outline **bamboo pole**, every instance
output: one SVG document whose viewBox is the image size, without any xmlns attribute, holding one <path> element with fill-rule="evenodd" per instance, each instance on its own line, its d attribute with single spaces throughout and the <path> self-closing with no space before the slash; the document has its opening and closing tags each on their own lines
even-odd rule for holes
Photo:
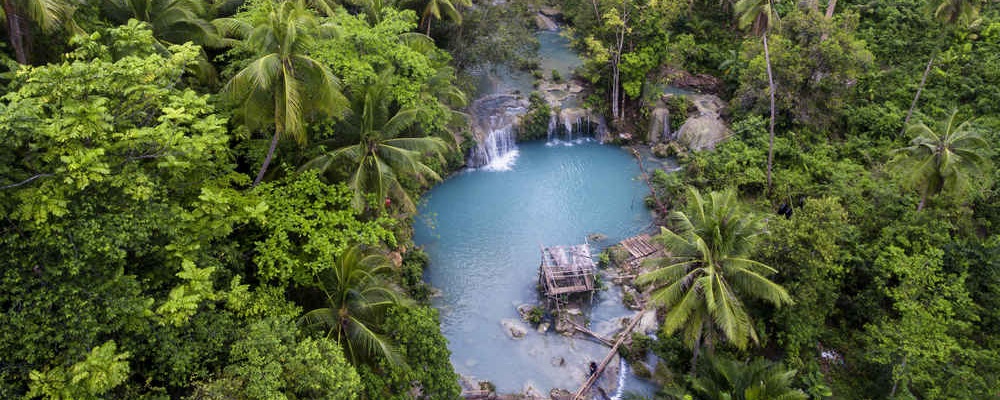
<svg viewBox="0 0 1000 400">
<path fill-rule="evenodd" d="M 584 394 L 596 381 L 602 374 L 604 370 L 610 361 L 617 352 L 618 347 L 629 337 L 631 332 L 635 327 L 641 318 L 643 311 L 640 311 L 634 315 L 632 320 L 627 328 L 622 333 L 615 343 L 611 348 L 609 352 L 599 365 L 598 369 L 592 374 L 584 384 L 576 393 L 573 398 L 575 400 L 582 400 Z"/>
</svg>

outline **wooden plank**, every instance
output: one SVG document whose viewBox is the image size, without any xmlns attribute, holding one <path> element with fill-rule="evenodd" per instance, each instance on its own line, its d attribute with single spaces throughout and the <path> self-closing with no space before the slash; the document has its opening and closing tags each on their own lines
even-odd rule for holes
<svg viewBox="0 0 1000 400">
<path fill-rule="evenodd" d="M 630 336 L 631 332 L 635 327 L 639 321 L 644 311 L 640 311 L 634 315 L 632 320 L 629 325 L 621 334 L 606 356 L 599 365 L 598 369 L 593 373 L 579 390 L 575 394 L 573 398 L 575 400 L 582 400 L 585 392 L 593 385 L 603 372 L 610 361 L 617 352 L 618 347 Z"/>
</svg>

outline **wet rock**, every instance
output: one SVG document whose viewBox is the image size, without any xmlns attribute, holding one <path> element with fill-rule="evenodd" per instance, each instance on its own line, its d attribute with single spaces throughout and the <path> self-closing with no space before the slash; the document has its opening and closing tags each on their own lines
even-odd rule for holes
<svg viewBox="0 0 1000 400">
<path fill-rule="evenodd" d="M 550 392 L 550 398 L 553 400 L 570 400 L 573 398 L 573 394 L 567 390 L 563 389 L 552 389 Z"/>
<path fill-rule="evenodd" d="M 569 318 L 566 316 L 561 316 L 557 321 L 555 327 L 556 332 L 566 336 L 571 336 L 575 333 L 575 329 Z"/>
<path fill-rule="evenodd" d="M 598 242 L 603 241 L 607 239 L 607 236 L 603 234 L 599 233 L 592 233 L 588 235 L 588 240 L 591 241 Z"/>
<path fill-rule="evenodd" d="M 626 307 L 633 310 L 637 310 L 641 309 L 640 300 L 641 296 L 636 289 L 629 285 L 622 286 L 623 296 L 623 302 Z"/>
<path fill-rule="evenodd" d="M 512 319 L 505 319 L 500 322 L 505 332 L 510 338 L 515 339 L 522 339 L 527 333 L 527 327 L 520 322 Z"/>
<path fill-rule="evenodd" d="M 523 321 L 528 322 L 531 311 L 536 307 L 530 304 L 521 304 L 516 308 L 520 316 Z"/>
<path fill-rule="evenodd" d="M 564 310 L 564 314 L 565 313 L 569 315 L 574 316 L 582 315 L 582 311 L 578 308 L 568 308 Z"/>
<path fill-rule="evenodd" d="M 656 317 L 655 311 L 645 311 L 641 316 L 636 328 L 636 332 L 641 332 L 645 334 L 655 333 L 658 328 L 658 323 Z"/>
<path fill-rule="evenodd" d="M 537 333 L 545 334 L 548 330 L 551 324 L 548 322 L 544 322 L 540 323 L 537 329 Z"/>
<path fill-rule="evenodd" d="M 530 383 L 525 385 L 523 392 L 526 400 L 543 400 L 546 398 Z"/>
<path fill-rule="evenodd" d="M 550 361 L 551 365 L 557 367 L 561 367 L 565 366 L 566 362 L 565 358 L 563 357 L 553 357 Z"/>
<path fill-rule="evenodd" d="M 558 30 L 557 24 L 550 18 L 544 14 L 539 13 L 535 15 L 535 20 L 536 26 L 539 30 L 554 31 Z"/>
</svg>

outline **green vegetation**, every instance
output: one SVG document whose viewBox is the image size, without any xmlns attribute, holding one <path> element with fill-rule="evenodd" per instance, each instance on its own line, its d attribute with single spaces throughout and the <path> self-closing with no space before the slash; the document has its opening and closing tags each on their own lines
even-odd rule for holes
<svg viewBox="0 0 1000 400">
<path fill-rule="evenodd" d="M 1000 137 L 1000 59 L 1000 10 L 994 2 L 905 0 L 804 2 L 569 1 L 562 8 L 575 28 L 576 43 L 586 58 L 580 75 L 591 81 L 608 111 L 619 101 L 626 116 L 650 104 L 662 82 L 681 82 L 683 76 L 712 75 L 722 79 L 722 87 L 698 86 L 729 102 L 727 122 L 734 135 L 711 152 L 694 152 L 679 158 L 681 169 L 676 175 L 655 171 L 650 178 L 656 192 L 675 211 L 661 215 L 661 239 L 675 253 L 639 279 L 655 288 L 651 298 L 666 320 L 652 349 L 666 369 L 652 375 L 663 387 L 657 398 L 777 398 L 741 382 L 772 382 L 764 386 L 790 388 L 789 397 L 856 399 L 889 398 L 995 398 L 1000 384 L 1000 345 L 996 328 L 998 240 L 997 141 Z M 744 316 L 727 334 L 717 328 L 716 340 L 694 343 L 705 320 L 716 328 L 730 320 L 725 303 L 708 306 L 708 298 L 740 305 Z M 694 235 L 691 228 L 714 214 L 703 209 L 721 196 L 741 212 L 717 219 L 726 223 Z M 755 276 L 743 279 L 705 269 L 711 264 L 723 266 L 728 256 Z M 619 131 L 642 131 L 648 122 L 611 119 Z M 745 242 L 724 240 L 736 226 L 754 227 Z M 753 281 L 774 289 L 765 297 L 746 286 Z M 678 360 L 691 360 L 699 352 L 707 354 L 690 370 Z M 730 294 L 719 296 L 709 283 L 710 277 Z M 763 359 L 781 362 L 796 372 L 769 366 Z M 745 36 L 740 29 L 753 29 L 755 36 Z"/>
<path fill-rule="evenodd" d="M 459 160 L 451 135 L 465 128 L 455 109 L 465 103 L 446 53 L 416 32 L 417 14 L 386 6 L 373 23 L 331 2 L 253 0 L 244 2 L 163 1 L 53 2 L 4 1 L 5 17 L 14 22 L 9 55 L 26 66 L 7 61 L 0 98 L 0 207 L 6 217 L 0 235 L 0 305 L 6 318 L 0 324 L 0 398 L 291 398 L 368 399 L 407 398 L 417 386 L 427 398 L 455 399 L 460 392 L 435 311 L 407 297 L 428 298 L 417 271 L 405 276 L 393 259 L 405 259 L 408 270 L 424 268 L 404 249 L 411 248 L 408 201 Z M 313 168 L 308 162 L 359 143 L 393 151 Z M 376 186 L 346 173 L 360 166 L 372 166 L 385 186 Z"/>
<path fill-rule="evenodd" d="M 493 63 L 531 70 L 540 79 L 533 28 L 536 2 L 280 0 L 2 0 L 5 47 L 0 49 L 0 310 L 0 398 L 195 398 L 458 399 L 461 390 L 422 275 L 428 259 L 411 241 L 414 206 L 422 191 L 463 162 L 455 137 L 469 137 L 461 74 Z M 666 82 L 716 94 L 731 106 L 723 115 L 733 134 L 712 152 L 689 152 L 665 144 L 682 165 L 678 172 L 653 171 L 650 184 L 665 207 L 658 239 L 672 252 L 639 278 L 665 319 L 656 340 L 637 335 L 625 355 L 636 361 L 649 349 L 663 361 L 649 374 L 661 387 L 658 398 L 990 399 L 1000 393 L 1000 176 L 1000 57 L 1000 2 L 964 0 L 692 1 L 670 0 L 566 0 L 557 2 L 584 62 L 575 74 L 589 82 L 586 105 L 608 117 L 613 132 L 639 138 Z M 519 139 L 545 138 L 552 110 L 540 95 L 532 94 Z M 687 97 L 667 99 L 673 131 L 692 109 Z M 602 264 L 622 262 L 620 253 L 602 253 Z M 710 74 L 718 84 L 697 83 Z"/>
<path fill-rule="evenodd" d="M 651 284 L 656 287 L 650 296 L 650 303 L 668 310 L 662 326 L 663 333 L 671 334 L 682 329 L 685 340 L 693 354 L 691 365 L 693 372 L 702 346 L 713 348 L 716 341 L 725 341 L 740 349 L 745 349 L 749 342 L 759 343 L 758 336 L 742 298 L 761 299 L 777 306 L 793 303 L 785 289 L 766 278 L 778 271 L 759 262 L 746 258 L 752 251 L 763 226 L 758 218 L 743 213 L 734 191 L 714 192 L 703 198 L 696 190 L 690 190 L 688 198 L 689 208 L 687 212 L 673 212 L 670 216 L 676 232 L 663 228 L 658 238 L 672 257 L 659 260 L 657 268 L 638 277 L 636 281 L 640 285 Z"/>
<path fill-rule="evenodd" d="M 529 108 L 526 114 L 522 117 L 521 122 L 518 128 L 518 134 L 517 138 L 519 141 L 536 140 L 547 138 L 551 114 L 553 111 L 548 103 L 539 92 L 536 91 L 531 93 L 529 100 Z"/>
</svg>

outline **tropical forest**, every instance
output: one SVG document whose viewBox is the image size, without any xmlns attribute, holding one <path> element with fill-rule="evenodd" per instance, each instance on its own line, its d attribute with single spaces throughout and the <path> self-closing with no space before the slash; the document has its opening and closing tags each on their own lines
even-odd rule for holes
<svg viewBox="0 0 1000 400">
<path fill-rule="evenodd" d="M 1000 3 L 996 0 L 0 0 L 0 399 L 573 400 L 1000 399 Z"/>
</svg>

